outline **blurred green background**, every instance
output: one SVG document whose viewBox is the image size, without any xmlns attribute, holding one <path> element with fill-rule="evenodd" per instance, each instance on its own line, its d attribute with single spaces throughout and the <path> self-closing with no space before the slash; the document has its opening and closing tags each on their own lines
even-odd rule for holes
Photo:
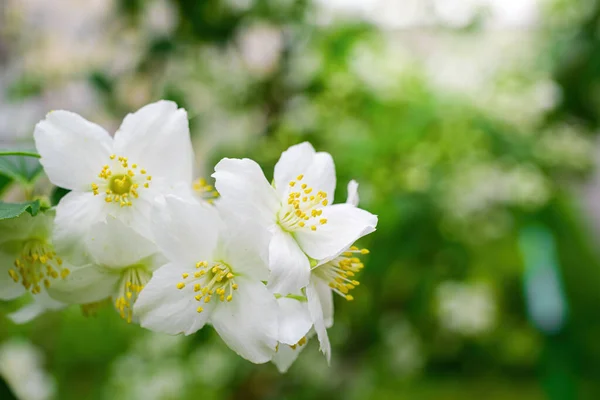
<svg viewBox="0 0 600 400">
<path fill-rule="evenodd" d="M 197 177 L 209 177 L 213 166 L 222 156 L 255 158 L 269 177 L 280 153 L 290 145 L 307 140 L 335 157 L 338 177 L 337 201 L 345 199 L 347 180 L 360 182 L 361 206 L 380 216 L 378 230 L 359 244 L 371 250 L 353 303 L 336 299 L 332 366 L 328 367 L 313 339 L 287 375 L 280 375 L 272 364 L 253 366 L 230 351 L 209 327 L 188 338 L 157 335 L 126 324 L 110 309 L 100 310 L 95 317 L 84 317 L 78 308 L 46 314 L 29 324 L 17 326 L 5 317 L 29 299 L 0 304 L 0 372 L 11 385 L 0 383 L 0 399 L 13 399 L 20 385 L 29 388 L 23 399 L 481 399 L 600 399 L 600 262 L 597 237 L 600 230 L 600 176 L 595 174 L 600 118 L 600 3 L 588 0 L 55 0 L 1 0 L 0 5 L 0 147 L 31 147 L 32 128 L 50 109 L 70 109 L 114 131 L 125 114 L 160 98 L 172 99 L 188 110 L 196 153 Z M 16 200 L 23 194 L 15 187 L 6 190 L 5 197 Z M 49 184 L 42 179 L 35 190 L 49 194 Z"/>
</svg>

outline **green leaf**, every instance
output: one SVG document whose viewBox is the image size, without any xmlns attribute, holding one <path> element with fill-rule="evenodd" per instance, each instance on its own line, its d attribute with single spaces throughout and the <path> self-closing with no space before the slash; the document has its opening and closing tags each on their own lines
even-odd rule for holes
<svg viewBox="0 0 600 400">
<path fill-rule="evenodd" d="M 50 197 L 50 201 L 52 205 L 57 205 L 62 198 L 63 197 L 70 192 L 70 190 L 59 187 L 55 187 Z"/>
<path fill-rule="evenodd" d="M 19 203 L 7 203 L 0 201 L 0 220 L 14 218 L 19 216 L 25 212 L 29 213 L 33 216 L 37 215 L 40 210 L 40 204 L 39 200 L 35 200 L 35 201 Z"/>
<path fill-rule="evenodd" d="M 0 175 L 25 184 L 29 184 L 33 182 L 42 170 L 42 167 L 38 159 L 40 156 L 36 153 L 24 151 L 4 151 L 0 150 Z"/>
</svg>

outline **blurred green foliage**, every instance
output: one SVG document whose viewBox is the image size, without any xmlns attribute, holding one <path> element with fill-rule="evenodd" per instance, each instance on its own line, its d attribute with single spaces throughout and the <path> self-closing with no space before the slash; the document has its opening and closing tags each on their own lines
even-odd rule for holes
<svg viewBox="0 0 600 400">
<path fill-rule="evenodd" d="M 336 321 L 330 332 L 335 354 L 330 368 L 312 342 L 286 376 L 280 376 L 272 365 L 253 366 L 231 353 L 208 328 L 189 338 L 155 335 L 124 323 L 109 309 L 100 310 L 96 317 L 83 317 L 78 309 L 48 314 L 25 326 L 0 323 L 0 340 L 23 335 L 45 351 L 47 369 L 56 377 L 59 399 L 214 399 L 370 399 L 599 399 L 600 357 L 598 307 L 600 300 L 600 269 L 596 242 L 572 184 L 588 178 L 593 166 L 593 134 L 600 120 L 598 102 L 598 5 L 592 13 L 586 1 L 569 5 L 557 0 L 547 16 L 549 30 L 537 49 L 562 94 L 554 107 L 520 123 L 460 93 L 440 90 L 420 67 L 410 66 L 395 74 L 385 70 L 385 34 L 366 22 L 343 21 L 331 24 L 313 24 L 317 8 L 308 1 L 279 1 L 229 2 L 214 0 L 175 0 L 168 2 L 176 16 L 172 30 L 144 34 L 139 60 L 119 71 L 97 66 L 81 72 L 103 108 L 101 114 L 118 120 L 134 107 L 159 98 L 173 99 L 188 110 L 199 160 L 198 171 L 206 176 L 222 156 L 254 158 L 269 175 L 282 150 L 307 139 L 319 150 L 330 152 L 336 161 L 338 180 L 337 201 L 344 201 L 346 182 L 355 178 L 360 184 L 361 206 L 379 215 L 378 231 L 360 243 L 371 250 L 354 302 L 336 301 Z M 568 311 L 565 324 L 552 332 L 537 328 L 528 316 L 523 257 L 518 241 L 522 230 L 533 223 L 548 231 L 557 248 L 557 260 Z M 243 34 L 256 25 L 266 26 L 267 36 L 258 36 L 258 48 L 267 47 L 274 35 L 278 50 L 273 65 L 253 66 L 243 59 Z M 120 0 L 114 15 L 116 32 L 143 31 L 146 1 Z M 56 83 L 40 72 L 16 78 L 7 93 L 15 100 L 37 95 Z M 539 71 L 527 66 L 515 72 L 519 79 L 533 80 Z M 0 315 L 16 311 L 25 299 L 0 305 Z M 369 50 L 373 64 L 360 65 L 363 49 Z M 577 9 L 561 20 L 565 7 Z"/>
</svg>

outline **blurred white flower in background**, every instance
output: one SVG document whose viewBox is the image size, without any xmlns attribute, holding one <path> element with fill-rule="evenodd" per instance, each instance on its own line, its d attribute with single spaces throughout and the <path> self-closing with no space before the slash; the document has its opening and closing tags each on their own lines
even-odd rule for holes
<svg viewBox="0 0 600 400">
<path fill-rule="evenodd" d="M 116 3 L 112 1 L 100 0 L 91 0 L 83 3 L 76 0 L 58 0 L 50 3 L 42 0 L 7 0 L 5 17 L 6 23 L 0 19 L 0 25 L 6 25 L 4 32 L 9 44 L 10 64 L 19 69 L 25 76 L 52 81 L 54 86 L 62 84 L 64 80 L 79 79 L 89 71 L 106 70 L 115 73 L 130 69 L 137 61 L 144 47 L 140 43 L 141 36 L 139 32 L 128 30 L 114 18 Z"/>
<path fill-rule="evenodd" d="M 443 329 L 466 336 L 477 336 L 485 333 L 491 330 L 495 326 L 497 309 L 496 302 L 491 288 L 486 283 L 468 283 L 451 281 L 447 281 L 440 284 L 436 289 L 437 311 L 439 322 Z"/>
<path fill-rule="evenodd" d="M 265 76 L 271 73 L 277 68 L 283 48 L 283 34 L 280 28 L 273 25 L 262 22 L 257 22 L 242 28 L 238 35 L 238 42 L 242 59 L 250 71 L 257 76 Z"/>
<path fill-rule="evenodd" d="M 538 20 L 541 5 L 549 0 L 432 0 L 428 1 L 418 0 L 316 0 L 319 10 L 315 17 L 319 23 L 330 23 L 337 19 L 357 19 L 371 22 L 383 29 L 394 30 L 439 25 L 445 25 L 456 28 L 462 28 L 475 21 L 478 15 L 482 16 L 486 26 L 490 28 L 519 28 L 534 25 Z"/>
<path fill-rule="evenodd" d="M 44 400 L 53 398 L 56 390 L 54 378 L 47 373 L 43 368 L 44 358 L 42 353 L 31 343 L 23 339 L 15 338 L 5 342 L 0 345 L 0 374 L 4 379 L 16 397 L 20 400 Z"/>
<path fill-rule="evenodd" d="M 583 130 L 579 127 L 575 125 L 560 125 L 553 128 L 536 141 L 536 145 L 534 149 L 534 153 L 541 162 L 548 166 L 566 166 L 576 170 L 583 170 L 592 166 L 595 155 L 596 144 L 589 136 L 585 136 Z"/>
<path fill-rule="evenodd" d="M 480 163 L 457 168 L 457 172 L 453 178 L 447 180 L 446 194 L 440 198 L 441 206 L 446 209 L 447 213 L 457 219 L 466 219 L 476 214 L 487 211 L 499 206 L 519 206 L 524 208 L 539 207 L 546 203 L 550 195 L 550 186 L 542 172 L 532 165 L 518 165 L 509 167 L 490 163 Z"/>
<path fill-rule="evenodd" d="M 409 321 L 394 315 L 386 315 L 381 318 L 380 323 L 380 330 L 383 335 L 383 340 L 386 345 L 385 350 L 385 358 L 388 360 L 390 368 L 397 372 L 398 376 L 405 377 L 413 375 L 419 371 L 425 364 L 425 355 L 422 348 L 422 344 L 417 332 Z"/>
<path fill-rule="evenodd" d="M 144 15 L 140 20 L 143 24 L 142 28 L 151 36 L 163 36 L 172 33 L 176 25 L 179 18 L 177 14 L 177 11 L 172 2 L 165 0 L 146 0 L 143 9 Z"/>
</svg>

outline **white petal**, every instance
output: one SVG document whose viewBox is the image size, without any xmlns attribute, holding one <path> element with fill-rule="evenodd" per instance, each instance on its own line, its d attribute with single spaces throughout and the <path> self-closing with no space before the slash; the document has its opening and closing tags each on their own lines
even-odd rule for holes
<svg viewBox="0 0 600 400">
<path fill-rule="evenodd" d="M 67 303 L 84 304 L 96 302 L 110 297 L 114 291 L 120 279 L 120 273 L 93 265 L 73 268 L 67 279 L 55 279 L 47 290 L 50 297 L 61 302 Z"/>
<path fill-rule="evenodd" d="M 274 293 L 285 295 L 296 292 L 308 284 L 310 276 L 310 263 L 307 257 L 302 251 L 292 236 L 288 233 L 283 231 L 280 227 L 276 226 L 273 230 L 273 234 L 269 248 L 269 263 L 271 272 L 268 283 L 269 289 Z"/>
<path fill-rule="evenodd" d="M 286 373 L 298 357 L 300 353 L 306 346 L 298 346 L 294 349 L 287 345 L 280 343 L 278 349 L 271 361 L 275 364 L 277 368 L 280 373 Z"/>
<path fill-rule="evenodd" d="M 85 236 L 91 226 L 98 222 L 106 220 L 106 204 L 100 196 L 95 196 L 90 192 L 85 193 L 77 192 L 71 192 L 64 196 L 61 200 L 56 208 L 56 213 L 53 237 L 55 247 L 59 255 L 68 260 L 73 264 L 78 265 L 86 264 L 89 260 L 89 255 L 84 244 L 83 246 Z"/>
<path fill-rule="evenodd" d="M 261 282 L 247 279 L 239 279 L 239 288 L 235 293 L 231 302 L 220 303 L 215 309 L 210 321 L 218 333 L 228 346 L 242 357 L 254 363 L 264 363 L 272 359 L 277 343 L 277 318 L 278 308 L 274 297 Z"/>
<path fill-rule="evenodd" d="M 150 241 L 144 238 L 132 229 L 116 218 L 108 216 L 106 221 L 97 223 L 91 226 L 85 241 L 91 257 L 96 264 L 112 267 L 123 267 L 135 264 L 148 257 L 158 251 L 157 247 Z"/>
<path fill-rule="evenodd" d="M 336 184 L 336 177 L 334 161 L 329 153 L 323 152 L 319 152 L 314 155 L 313 160 L 309 167 L 305 170 L 302 182 L 313 188 L 315 192 L 320 191 L 327 193 L 329 204 L 333 203 Z"/>
<path fill-rule="evenodd" d="M 14 280 L 10 277 L 8 272 L 13 266 L 16 256 L 11 253 L 7 253 L 0 249 L 0 300 L 11 300 L 21 296 L 21 295 L 25 293 L 25 290 L 21 283 L 14 282 Z"/>
<path fill-rule="evenodd" d="M 198 261 L 211 261 L 217 244 L 218 236 L 222 224 L 216 211 L 213 207 L 205 206 L 197 202 L 187 202 L 177 197 L 170 195 L 164 198 L 164 204 L 158 208 L 153 218 L 154 222 L 153 230 L 157 246 L 168 259 L 176 262 L 183 266 L 193 267 Z"/>
<path fill-rule="evenodd" d="M 221 197 L 220 200 L 222 207 L 226 208 L 228 212 L 235 213 L 243 218 L 251 218 L 264 226 L 269 227 L 275 224 L 277 212 L 280 206 L 280 202 L 275 191 L 267 181 L 259 165 L 250 159 L 231 159 L 225 158 L 218 163 L 212 176 L 216 181 L 215 186 Z"/>
<path fill-rule="evenodd" d="M 316 289 L 312 282 L 306 287 L 306 293 L 308 301 L 308 307 L 320 345 L 320 350 L 323 352 L 329 364 L 331 356 L 331 347 L 328 336 L 323 314 L 323 309 Z"/>
<path fill-rule="evenodd" d="M 201 329 L 206 323 L 212 313 L 215 301 L 209 303 L 197 302 L 194 297 L 193 285 L 188 285 L 179 290 L 176 286 L 182 279 L 182 274 L 186 269 L 173 263 L 169 263 L 155 271 L 151 279 L 141 292 L 134 306 L 134 314 L 140 321 L 141 326 L 153 331 L 171 334 L 183 333 L 189 335 Z M 198 314 L 197 307 L 203 306 L 204 311 Z"/>
<path fill-rule="evenodd" d="M 333 293 L 327 282 L 312 275 L 311 280 L 312 283 L 321 305 L 323 315 L 324 323 L 326 328 L 330 328 L 333 324 L 334 308 L 333 297 Z"/>
<path fill-rule="evenodd" d="M 77 114 L 65 111 L 55 111 L 48 114 L 45 119 L 36 125 L 34 135 L 37 150 L 41 156 L 41 163 L 51 182 L 58 186 L 72 190 L 83 191 L 91 191 L 91 185 L 96 179 L 102 168 L 107 162 L 112 151 L 112 140 L 108 133 L 101 127 L 86 120 Z"/>
<path fill-rule="evenodd" d="M 128 158 L 131 163 L 137 163 L 140 167 L 147 170 L 148 174 L 174 184 L 181 181 L 191 184 L 193 169 L 193 153 L 190 136 L 187 114 L 183 108 L 179 109 L 175 103 L 170 101 L 160 101 L 145 106 L 136 112 L 126 116 L 121 126 L 115 135 L 115 153 Z"/>
<path fill-rule="evenodd" d="M 358 188 L 358 184 L 355 180 L 351 180 L 348 184 L 347 188 L 348 194 L 347 198 L 346 203 L 354 206 L 357 207 L 359 203 L 360 197 L 359 199 Z"/>
<path fill-rule="evenodd" d="M 296 239 L 305 253 L 316 260 L 330 259 L 338 255 L 343 251 L 354 243 L 357 239 L 374 231 L 377 224 L 377 217 L 371 213 L 348 204 L 338 204 L 332 206 L 324 207 L 322 217 L 327 219 L 327 223 L 323 225 L 319 225 L 316 231 L 305 229 L 295 233 Z"/>
<path fill-rule="evenodd" d="M 279 332 L 278 339 L 282 344 L 293 345 L 297 344 L 301 338 L 306 336 L 312 326 L 312 321 L 308 310 L 308 306 L 307 302 L 289 298 L 281 297 L 277 301 L 279 308 Z"/>
<path fill-rule="evenodd" d="M 282 153 L 281 156 L 274 169 L 274 180 L 276 189 L 280 196 L 284 196 L 287 188 L 290 182 L 296 179 L 297 176 L 304 173 L 313 161 L 315 151 L 312 145 L 308 142 L 305 142 L 292 146 Z"/>
<path fill-rule="evenodd" d="M 216 259 L 222 259 L 230 265 L 235 273 L 254 278 L 256 280 L 267 281 L 269 274 L 269 263 L 268 258 L 269 246 L 271 235 L 267 229 L 251 221 L 243 221 L 236 224 L 231 221 L 229 221 L 221 232 L 220 237 L 219 253 L 223 256 Z"/>
<path fill-rule="evenodd" d="M 68 306 L 51 298 L 44 292 L 38 294 L 33 296 L 33 301 L 14 312 L 7 315 L 7 317 L 17 324 L 23 324 L 31 321 L 46 312 L 64 309 Z"/>
<path fill-rule="evenodd" d="M 153 214 L 157 205 L 156 200 L 160 193 L 155 184 L 148 189 L 144 190 L 140 193 L 138 198 L 134 199 L 131 207 L 121 207 L 115 203 L 109 204 L 106 209 L 107 215 L 118 219 L 126 226 L 131 228 L 141 236 L 149 240 L 154 241 L 154 236 L 153 232 L 152 219 Z"/>
</svg>

